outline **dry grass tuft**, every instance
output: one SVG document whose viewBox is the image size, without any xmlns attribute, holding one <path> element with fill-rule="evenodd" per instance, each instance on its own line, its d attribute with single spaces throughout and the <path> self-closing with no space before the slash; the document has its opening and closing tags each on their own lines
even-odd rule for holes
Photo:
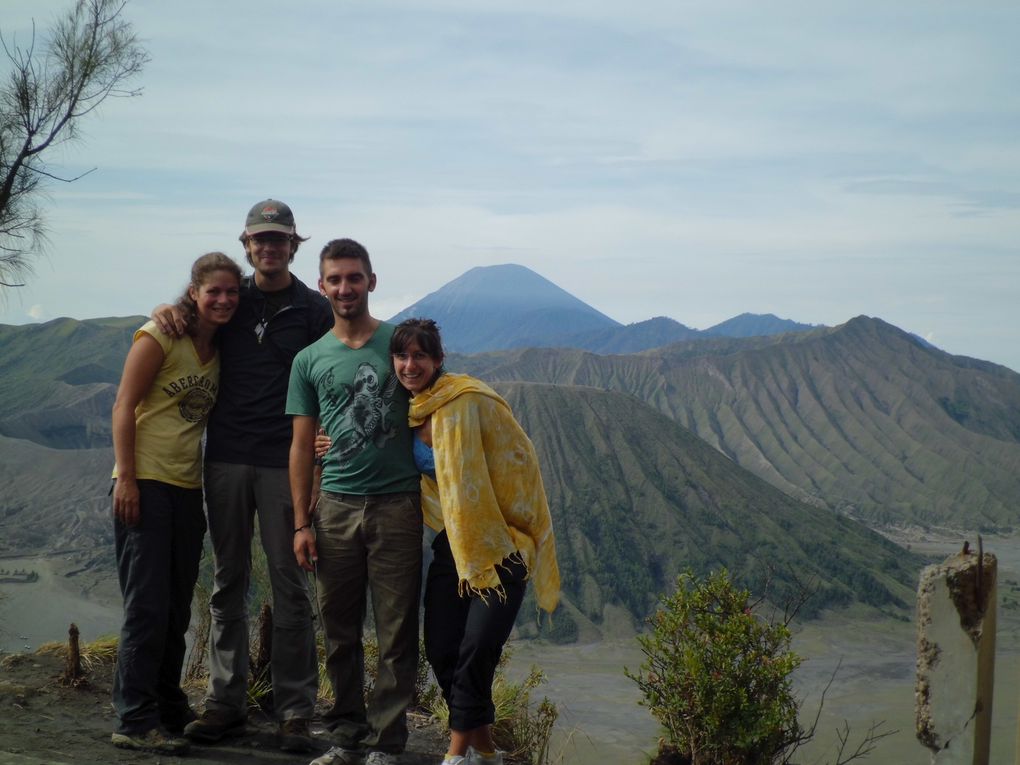
<svg viewBox="0 0 1020 765">
<path fill-rule="evenodd" d="M 100 667 L 115 664 L 119 637 L 111 635 L 102 636 L 91 642 L 80 644 L 81 668 L 88 673 Z M 39 655 L 50 655 L 66 659 L 68 651 L 67 641 L 53 641 L 42 644 L 38 647 L 35 653 Z"/>
</svg>

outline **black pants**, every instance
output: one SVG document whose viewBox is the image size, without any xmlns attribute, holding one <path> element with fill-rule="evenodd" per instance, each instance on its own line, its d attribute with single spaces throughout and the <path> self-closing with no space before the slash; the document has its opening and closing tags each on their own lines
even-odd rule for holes
<svg viewBox="0 0 1020 765">
<path fill-rule="evenodd" d="M 425 596 L 424 635 L 426 656 L 433 669 L 449 709 L 449 727 L 457 731 L 468 731 L 494 722 L 495 711 L 492 699 L 492 687 L 495 671 L 523 600 L 526 584 L 527 569 L 522 563 L 504 560 L 497 570 L 507 598 L 502 600 L 493 592 L 487 593 L 485 601 L 477 595 L 458 596 L 458 575 L 445 531 L 438 535 L 432 545 L 435 555 L 428 571 Z"/>
<path fill-rule="evenodd" d="M 118 719 L 118 733 L 143 733 L 160 725 L 175 727 L 184 722 L 189 700 L 179 686 L 186 648 L 185 636 L 190 620 L 190 608 L 202 550 L 202 540 L 206 529 L 201 489 L 186 489 L 155 480 L 139 480 L 140 502 L 140 521 L 129 528 L 115 519 L 115 541 L 119 580 L 124 602 L 124 621 L 120 636 L 113 688 L 113 703 Z"/>
</svg>

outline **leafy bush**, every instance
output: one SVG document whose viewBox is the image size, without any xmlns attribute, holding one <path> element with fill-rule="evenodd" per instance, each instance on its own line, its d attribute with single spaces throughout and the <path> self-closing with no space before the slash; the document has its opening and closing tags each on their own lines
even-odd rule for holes
<svg viewBox="0 0 1020 765">
<path fill-rule="evenodd" d="M 665 749 L 673 750 L 693 765 L 763 765 L 779 762 L 804 739 L 798 720 L 798 704 L 793 694 L 791 675 L 801 661 L 790 649 L 791 635 L 786 623 L 774 623 L 757 615 L 748 591 L 735 587 L 725 569 L 700 580 L 689 570 L 679 575 L 675 593 L 662 598 L 660 607 L 650 619 L 651 633 L 637 638 L 646 657 L 639 672 L 625 671 L 638 685 L 644 696 L 643 703 L 666 730 Z"/>
</svg>

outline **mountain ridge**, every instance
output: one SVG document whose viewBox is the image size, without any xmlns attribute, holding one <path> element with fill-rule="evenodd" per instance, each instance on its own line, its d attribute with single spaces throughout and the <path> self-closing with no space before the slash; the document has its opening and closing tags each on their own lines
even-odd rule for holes
<svg viewBox="0 0 1020 765">
<path fill-rule="evenodd" d="M 746 312 L 712 326 L 703 331 L 705 335 L 712 335 L 734 337 L 741 337 L 782 334 L 788 332 L 800 332 L 813 329 L 820 325 L 805 324 L 782 318 L 770 313 L 764 314 L 754 314 Z"/>
<path fill-rule="evenodd" d="M 464 369 L 491 381 L 514 380 L 588 385 L 630 393 L 677 421 L 736 462 L 794 497 L 880 525 L 952 525 L 972 529 L 1009 531 L 1019 522 L 1010 498 L 1020 493 L 1017 445 L 1020 441 L 1020 376 L 999 364 L 944 353 L 882 320 L 861 316 L 840 325 L 787 334 L 745 338 L 716 337 L 683 341 L 635 354 L 600 355 L 577 349 L 514 349 L 473 354 Z M 130 317 L 84 322 L 66 319 L 25 327 L 0 327 L 0 434 L 32 439 L 57 448 L 110 445 L 109 405 L 132 332 L 144 319 Z"/>
<path fill-rule="evenodd" d="M 445 347 L 452 352 L 470 353 L 526 347 L 578 347 L 600 353 L 633 353 L 687 339 L 801 331 L 812 327 L 772 315 L 741 314 L 706 330 L 693 329 L 667 317 L 657 317 L 625 326 L 598 311 L 532 270 L 516 264 L 475 267 L 390 318 L 393 323 L 412 317 L 429 317 L 442 327 Z"/>
<path fill-rule="evenodd" d="M 878 319 L 858 317 L 838 327 L 764 338 L 687 342 L 636 355 L 600 357 L 580 350 L 532 349 L 475 355 L 464 359 L 466 370 L 489 380 L 521 380 L 586 385 L 629 392 L 680 423 L 739 464 L 795 497 L 880 524 L 937 524 L 951 520 L 988 529 L 1011 530 L 1018 520 L 1009 497 L 1020 494 L 1020 376 L 1005 367 L 950 355 L 919 343 L 911 335 Z M 863 485 L 859 475 L 872 479 Z"/>
<path fill-rule="evenodd" d="M 470 353 L 485 347 L 497 349 L 516 347 L 537 336 L 549 337 L 549 325 L 556 327 L 551 336 L 561 336 L 619 326 L 617 322 L 581 301 L 555 284 L 527 268 L 514 264 L 475 267 L 392 317 L 388 320 L 394 323 L 413 316 L 426 316 L 433 319 L 443 328 L 445 342 L 452 351 Z M 493 316 L 495 321 L 480 324 L 479 316 Z"/>
<path fill-rule="evenodd" d="M 584 592 L 614 593 L 636 618 L 654 606 L 654 593 L 664 591 L 683 568 L 690 566 L 700 574 L 724 566 L 741 582 L 760 593 L 767 579 L 778 603 L 795 596 L 801 584 L 813 579 L 817 592 L 809 612 L 859 599 L 873 607 L 899 613 L 911 601 L 914 568 L 920 561 L 883 537 L 846 518 L 799 502 L 734 464 L 677 423 L 626 393 L 592 388 L 517 382 L 495 384 L 534 441 L 542 466 L 551 506 L 558 508 L 556 528 L 561 566 L 574 586 L 573 598 L 583 612 L 592 607 Z M 858 591 L 854 593 L 839 577 L 857 578 Z"/>
</svg>

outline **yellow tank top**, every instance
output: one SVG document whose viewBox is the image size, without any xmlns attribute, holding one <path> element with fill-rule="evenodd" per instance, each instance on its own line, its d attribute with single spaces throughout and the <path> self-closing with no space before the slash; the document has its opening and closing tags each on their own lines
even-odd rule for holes
<svg viewBox="0 0 1020 765">
<path fill-rule="evenodd" d="M 150 320 L 134 333 L 134 342 L 146 333 L 159 343 L 164 353 L 164 360 L 150 389 L 135 410 L 136 426 L 136 478 L 157 480 L 186 488 L 202 488 L 202 450 L 201 439 L 208 416 L 216 400 L 219 378 L 219 352 L 209 362 L 202 364 L 191 337 L 175 338 L 162 334 Z M 117 477 L 116 465 L 112 476 Z"/>
</svg>

